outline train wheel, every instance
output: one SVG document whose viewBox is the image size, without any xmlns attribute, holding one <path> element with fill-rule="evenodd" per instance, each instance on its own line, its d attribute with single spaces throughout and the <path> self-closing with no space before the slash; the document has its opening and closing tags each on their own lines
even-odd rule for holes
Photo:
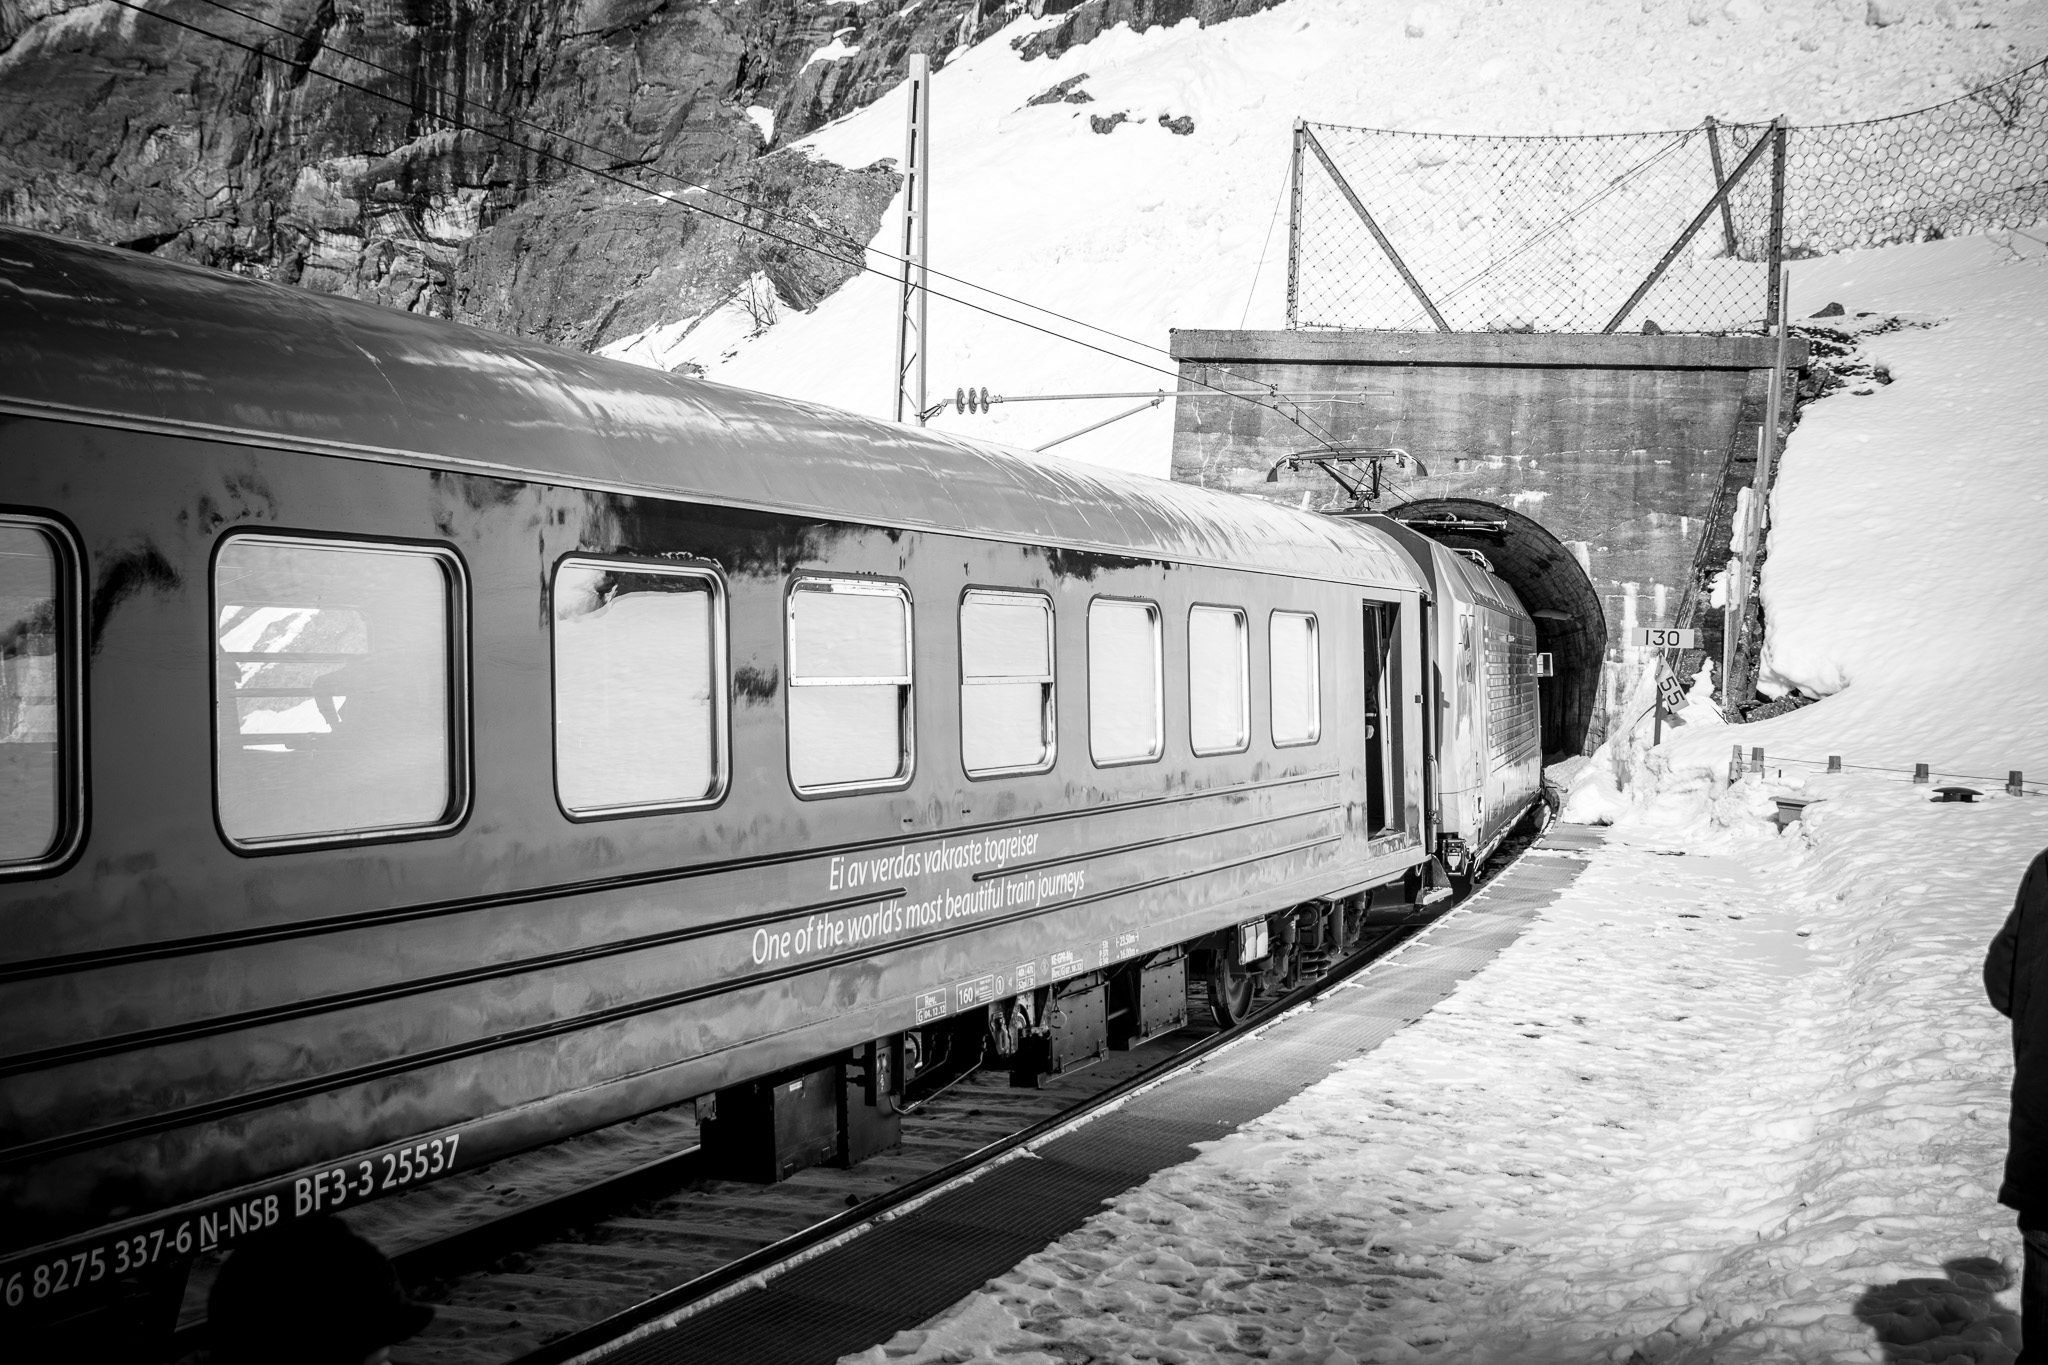
<svg viewBox="0 0 2048 1365">
<path fill-rule="evenodd" d="M 1209 1004 L 1212 1016 L 1219 1029 L 1229 1028 L 1246 1018 L 1251 1010 L 1256 987 L 1253 978 L 1238 964 L 1232 961 L 1228 952 L 1216 951 L 1211 953 L 1207 979 Z"/>
</svg>

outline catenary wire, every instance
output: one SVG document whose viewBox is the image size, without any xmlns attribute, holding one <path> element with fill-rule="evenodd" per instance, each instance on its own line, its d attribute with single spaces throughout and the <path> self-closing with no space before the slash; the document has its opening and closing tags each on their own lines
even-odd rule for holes
<svg viewBox="0 0 2048 1365">
<path fill-rule="evenodd" d="M 317 69 L 311 63 L 322 53 L 327 53 L 385 75 L 414 83 L 415 74 L 381 64 L 359 54 L 322 40 L 319 51 L 302 63 L 286 56 L 250 46 L 130 3 L 125 0 L 114 0 L 117 4 L 184 27 L 251 52 L 322 77 L 336 83 L 411 109 L 411 104 L 396 97 L 349 82 Z M 823 228 L 797 215 L 783 212 L 768 206 L 657 167 L 632 166 L 635 174 L 650 174 L 725 201 L 747 211 L 797 226 L 845 244 L 849 254 L 860 254 L 864 263 L 867 252 L 900 267 L 906 263 L 903 258 L 883 248 L 862 242 L 830 228 Z M 573 137 L 536 121 L 430 83 L 415 83 L 416 89 L 435 96 L 458 108 L 467 107 L 514 125 L 528 129 L 542 137 L 595 153 L 617 166 L 628 165 L 616 153 L 597 144 Z M 1070 315 L 933 267 L 927 263 L 922 266 L 925 273 L 967 287 L 987 296 L 1020 306 L 1068 324 L 1101 334 L 1128 345 L 1170 356 L 1167 349 Z M 436 114 L 431 117 L 441 118 L 461 129 L 499 140 L 586 173 L 617 178 L 610 172 L 602 172 L 555 153 L 523 144 L 450 116 Z M 295 40 L 304 41 L 306 35 L 289 27 L 236 8 L 222 0 L 199 0 L 204 4 L 242 20 Z M 715 218 L 721 217 L 695 205 L 663 196 L 666 201 Z M 971 307 L 977 306 L 952 297 L 927 290 L 927 294 Z M 721 219 L 747 230 L 762 231 L 746 223 L 730 218 Z M 1242 378 L 1226 366 L 1215 366 L 1224 373 Z M 628 182 L 635 189 L 648 189 L 636 183 Z M 996 318 L 1005 316 L 982 308 Z M 1267 240 L 1269 246 L 1272 226 L 1270 222 Z M 817 247 L 805 247 L 827 255 Z M 1266 249 L 1262 246 L 1261 267 Z M 1286 183 L 1283 179 L 1282 192 L 1284 196 Z M 1258 280 L 1255 272 L 1253 288 Z M 1020 319 L 1005 319 L 1021 323 Z M 1275 218 L 1279 205 L 1276 200 Z M 1250 305 L 1248 296 L 1247 313 Z"/>
<path fill-rule="evenodd" d="M 1247 298 L 1239 329 L 1244 328 L 1248 321 L 1249 311 L 1255 299 L 1256 288 L 1270 245 L 1273 229 L 1277 222 L 1282 204 L 1285 200 L 1292 177 L 1291 162 L 1288 173 L 1283 176 L 1268 226 L 1268 231 L 1262 244 L 1261 253 L 1247 294 Z"/>
</svg>

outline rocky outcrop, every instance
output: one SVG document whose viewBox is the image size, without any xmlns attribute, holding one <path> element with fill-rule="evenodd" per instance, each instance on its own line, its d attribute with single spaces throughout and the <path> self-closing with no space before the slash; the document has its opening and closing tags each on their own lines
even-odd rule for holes
<svg viewBox="0 0 2048 1365">
<path fill-rule="evenodd" d="M 903 79 L 911 53 L 925 53 L 938 69 L 951 53 L 974 44 L 1008 23 L 1017 7 L 994 0 L 917 0 L 913 3 L 834 7 L 841 22 L 826 35 L 828 41 L 817 60 L 806 61 L 795 73 L 775 109 L 776 140 L 785 145 L 845 113 L 870 103 Z"/>
<path fill-rule="evenodd" d="M 796 0 L 146 0 L 147 14 L 111 0 L 0 0 L 0 220 L 589 347 L 702 312 L 762 275 L 784 305 L 809 308 L 855 270 L 853 245 L 871 241 L 899 181 L 891 164 L 848 170 L 783 149 L 822 124 L 869 103 L 899 82 L 914 51 L 937 63 L 1008 24 L 1027 0 L 888 0 L 826 4 Z M 1064 16 L 1026 42 L 1031 55 L 1062 51 L 1121 21 L 1140 28 L 1197 16 L 1204 24 L 1269 7 L 1275 0 L 1031 0 L 1034 12 Z M 782 242 L 690 210 L 685 203 L 774 230 Z"/>
<path fill-rule="evenodd" d="M 1026 101 L 1026 107 L 1034 107 L 1056 102 L 1075 103 L 1093 102 L 1093 96 L 1080 86 L 1088 79 L 1088 73 L 1083 72 L 1058 82 L 1044 91 Z"/>
<path fill-rule="evenodd" d="M 516 0 L 486 7 L 460 0 L 153 0 L 147 16 L 103 0 L 0 0 L 0 220 L 587 345 L 613 334 L 601 321 L 653 317 L 655 292 L 671 289 L 670 314 L 764 269 L 788 304 L 803 308 L 844 279 L 845 262 L 765 240 L 742 246 L 739 230 L 659 201 L 663 194 L 735 209 L 695 184 L 788 212 L 807 231 L 864 242 L 874 235 L 895 183 L 887 167 L 852 172 L 772 149 L 750 107 L 772 107 L 784 143 L 882 93 L 921 44 L 941 55 L 974 29 L 972 0 L 929 0 L 905 17 L 897 4 L 827 5 L 784 0 Z M 866 42 L 850 60 L 811 59 L 822 48 L 850 29 Z"/>
<path fill-rule="evenodd" d="M 705 314 L 732 296 L 759 271 L 784 305 L 807 310 L 852 277 L 900 181 L 888 165 L 850 172 L 795 152 L 765 157 L 728 185 L 749 207 L 702 193 L 687 196 L 720 216 L 712 217 L 663 200 L 584 186 L 553 188 L 518 208 L 475 240 L 458 265 L 454 286 L 456 316 L 490 327 L 589 350 L 671 321 Z"/>
</svg>

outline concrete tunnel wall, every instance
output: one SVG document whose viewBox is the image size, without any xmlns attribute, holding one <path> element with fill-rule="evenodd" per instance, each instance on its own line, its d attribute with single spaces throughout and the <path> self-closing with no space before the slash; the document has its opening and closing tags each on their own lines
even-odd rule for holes
<svg viewBox="0 0 2048 1365">
<path fill-rule="evenodd" d="M 1736 493 L 1750 479 L 1776 341 L 1762 336 L 1511 334 L 1176 329 L 1170 347 L 1180 367 L 1171 476 L 1181 481 L 1341 515 L 1359 511 L 1351 497 L 1317 468 L 1274 469 L 1283 456 L 1320 450 L 1405 449 L 1422 462 L 1388 468 L 1379 506 L 1402 516 L 1415 505 L 1479 504 L 1551 533 L 1543 543 L 1518 530 L 1510 546 L 1470 545 L 1525 576 L 1532 606 L 1606 623 L 1606 678 L 1591 666 L 1557 685 L 1546 725 L 1546 751 L 1564 755 L 1596 747 L 1643 660 L 1627 644 L 1630 626 L 1697 626 L 1709 657 L 1720 660 L 1720 613 L 1704 610 L 1706 579 L 1726 562 Z M 1538 560 L 1556 560 L 1560 541 L 1596 589 L 1597 614 L 1550 601 Z M 1546 624 L 1560 670 L 1590 647 L 1551 621 Z M 1794 338 L 1786 355 L 1794 368 L 1805 363 L 1806 342 Z"/>
<path fill-rule="evenodd" d="M 1566 545 L 1534 519 L 1506 507 L 1474 499 L 1442 498 L 1409 502 L 1391 510 L 1387 519 L 1452 549 L 1474 549 L 1486 557 L 1496 575 L 1512 587 L 1535 619 L 1538 650 L 1552 654 L 1554 674 L 1541 683 L 1541 736 L 1546 763 L 1592 750 L 1605 737 L 1602 670 L 1607 650 L 1608 625 L 1601 595 L 1580 561 Z M 1498 535 L 1431 522 L 1506 522 Z"/>
</svg>

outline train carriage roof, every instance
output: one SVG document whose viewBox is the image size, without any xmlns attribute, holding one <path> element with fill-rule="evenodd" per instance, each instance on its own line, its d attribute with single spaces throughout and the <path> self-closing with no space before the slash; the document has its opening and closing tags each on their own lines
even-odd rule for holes
<svg viewBox="0 0 2048 1365">
<path fill-rule="evenodd" d="M 1110 553 L 1409 588 L 1423 585 L 1407 554 L 1382 533 L 1254 499 L 1088 466 L 626 364 L 371 305 L 28 231 L 0 228 L 0 411 L 90 419 L 467 472 L 681 498 L 871 524 L 944 530 Z"/>
</svg>

